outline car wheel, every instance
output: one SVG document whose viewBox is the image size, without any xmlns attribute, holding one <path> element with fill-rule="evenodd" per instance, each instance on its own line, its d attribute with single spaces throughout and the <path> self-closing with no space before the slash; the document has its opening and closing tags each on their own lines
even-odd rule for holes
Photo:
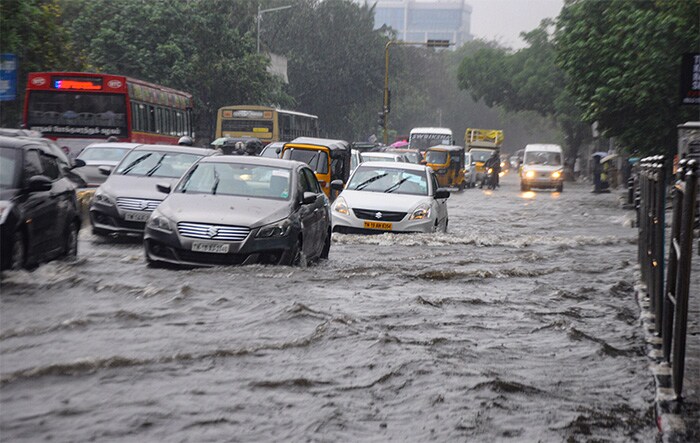
<svg viewBox="0 0 700 443">
<path fill-rule="evenodd" d="M 78 249 L 78 245 L 79 227 L 75 221 L 69 223 L 68 231 L 66 234 L 66 243 L 64 253 L 65 258 L 70 260 L 77 258 Z"/>
<path fill-rule="evenodd" d="M 443 230 L 443 233 L 447 233 L 448 229 L 449 218 L 446 218 Z"/>
<path fill-rule="evenodd" d="M 563 193 L 563 183 L 561 183 L 556 187 L 556 191 L 561 193 L 562 191 Z"/>
<path fill-rule="evenodd" d="M 458 188 L 459 191 L 463 191 L 465 188 L 465 184 L 463 180 L 459 185 Z"/>
<path fill-rule="evenodd" d="M 525 185 L 527 184 L 521 183 L 521 191 L 524 192 L 529 191 L 529 186 Z"/>
<path fill-rule="evenodd" d="M 110 234 L 106 231 L 98 228 L 94 228 L 93 226 L 92 230 L 92 234 L 95 236 L 103 238 L 107 237 Z"/>
<path fill-rule="evenodd" d="M 26 263 L 26 251 L 24 235 L 21 231 L 16 232 L 14 237 L 12 251 L 10 259 L 10 269 L 14 270 L 18 270 L 24 268 Z"/>
<path fill-rule="evenodd" d="M 331 237 L 332 235 L 330 230 L 328 230 L 325 242 L 324 241 L 324 246 L 320 256 L 321 259 L 328 259 L 331 246 Z"/>
<path fill-rule="evenodd" d="M 283 255 L 280 264 L 290 266 L 298 266 L 305 267 L 307 263 L 305 255 L 303 252 L 303 247 L 301 238 L 298 238 L 293 248 L 289 249 Z"/>
</svg>

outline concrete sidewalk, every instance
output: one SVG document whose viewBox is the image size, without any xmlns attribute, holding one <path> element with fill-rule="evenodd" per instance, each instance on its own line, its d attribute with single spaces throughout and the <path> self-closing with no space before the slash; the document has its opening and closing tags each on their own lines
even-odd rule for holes
<svg viewBox="0 0 700 443">
<path fill-rule="evenodd" d="M 650 304 L 646 289 L 640 282 L 636 287 L 637 298 L 641 309 L 640 317 L 645 334 L 650 367 L 656 383 L 656 405 L 657 423 L 660 433 L 661 441 L 673 443 L 678 442 L 700 442 L 700 257 L 698 249 L 698 237 L 694 239 L 688 309 L 688 319 L 684 379 L 681 401 L 676 401 L 671 378 L 671 368 L 663 359 L 663 351 L 661 338 L 657 336 L 654 324 L 654 315 L 650 309 Z M 667 212 L 666 216 L 667 226 L 667 236 L 670 235 L 671 213 Z M 668 259 L 668 239 L 664 256 Z M 625 197 L 621 197 L 621 201 L 626 200 L 626 192 Z M 642 276 L 638 276 L 639 282 Z"/>
</svg>

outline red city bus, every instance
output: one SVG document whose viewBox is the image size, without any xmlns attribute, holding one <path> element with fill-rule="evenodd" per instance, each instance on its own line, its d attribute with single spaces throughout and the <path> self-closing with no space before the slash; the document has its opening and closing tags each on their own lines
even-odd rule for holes
<svg viewBox="0 0 700 443">
<path fill-rule="evenodd" d="M 114 135 L 118 141 L 154 144 L 176 144 L 181 135 L 193 137 L 192 124 L 192 95 L 184 92 L 123 76 L 93 73 L 65 72 L 35 72 L 28 75 L 23 119 L 26 128 L 39 131 L 46 137 L 54 140 L 74 156 L 90 143 L 102 141 Z"/>
</svg>

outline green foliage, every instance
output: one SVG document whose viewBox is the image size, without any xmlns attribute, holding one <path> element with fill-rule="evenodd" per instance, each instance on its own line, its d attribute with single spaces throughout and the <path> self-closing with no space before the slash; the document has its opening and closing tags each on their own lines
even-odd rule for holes
<svg viewBox="0 0 700 443">
<path fill-rule="evenodd" d="M 13 102 L 0 102 L 0 124 L 4 126 L 15 127 L 21 119 L 21 104 L 23 100 L 24 93 L 23 89 L 29 72 L 62 68 L 70 69 L 79 66 L 73 60 L 69 33 L 61 26 L 61 10 L 58 0 L 3 0 L 0 4 L 0 52 L 17 54 L 18 60 L 18 99 Z"/>
<path fill-rule="evenodd" d="M 691 0 L 671 1 L 611 0 L 605 2 L 568 0 L 559 17 L 556 35 L 559 64 L 569 77 L 568 87 L 588 122 L 598 121 L 604 135 L 617 137 L 625 145 L 642 153 L 674 152 L 676 144 L 676 125 L 687 120 L 698 118 L 698 108 L 680 107 L 678 94 L 680 73 L 680 60 L 683 53 L 697 51 L 700 46 L 700 3 Z"/>
<path fill-rule="evenodd" d="M 253 5 L 250 1 L 229 2 L 220 0 L 183 2 L 128 0 L 92 0 L 83 2 L 81 13 L 71 24 L 76 46 L 81 47 L 85 58 L 96 70 L 135 77 L 192 93 L 195 99 L 195 130 L 201 135 L 213 135 L 215 114 L 219 107 L 232 104 L 283 102 L 288 99 L 281 93 L 281 82 L 266 72 L 268 62 L 265 56 L 256 54 L 254 37 L 248 32 L 254 22 Z"/>
</svg>

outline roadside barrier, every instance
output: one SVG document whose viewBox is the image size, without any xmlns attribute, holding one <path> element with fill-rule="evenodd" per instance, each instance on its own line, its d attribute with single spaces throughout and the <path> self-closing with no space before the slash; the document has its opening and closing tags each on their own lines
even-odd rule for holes
<svg viewBox="0 0 700 443">
<path fill-rule="evenodd" d="M 691 268 L 692 248 L 697 192 L 698 166 L 695 160 L 684 160 L 680 161 L 675 184 L 672 191 L 673 197 L 673 211 L 665 294 L 664 298 L 662 326 L 661 333 L 663 341 L 663 352 L 664 360 L 672 366 L 672 383 L 675 396 L 681 399 L 685 365 L 685 353 L 687 330 L 689 288 Z"/>
</svg>

